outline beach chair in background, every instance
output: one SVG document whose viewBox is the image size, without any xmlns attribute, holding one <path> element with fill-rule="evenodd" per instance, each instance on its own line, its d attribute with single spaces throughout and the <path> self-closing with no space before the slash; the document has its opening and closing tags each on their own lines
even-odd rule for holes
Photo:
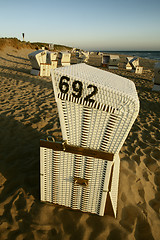
<svg viewBox="0 0 160 240">
<path fill-rule="evenodd" d="M 160 91 L 160 62 L 156 62 L 158 63 L 155 63 L 154 70 L 154 76 L 153 80 L 154 84 L 152 90 L 155 91 Z"/>
<path fill-rule="evenodd" d="M 142 74 L 143 72 L 143 67 L 141 66 L 137 66 L 135 69 L 135 73 L 138 74 Z"/>
<path fill-rule="evenodd" d="M 70 52 L 59 52 L 59 57 L 61 60 L 61 66 L 70 66 L 71 54 Z"/>
<path fill-rule="evenodd" d="M 77 62 L 75 63 L 85 63 L 83 62 L 87 63 L 89 59 L 90 53 L 91 52 L 83 51 L 76 51 L 75 55 L 76 57 Z"/>
<path fill-rule="evenodd" d="M 120 60 L 119 55 L 113 55 L 104 54 L 100 55 L 102 56 L 102 67 L 107 67 L 109 69 L 118 69 L 119 63 Z"/>
<path fill-rule="evenodd" d="M 42 140 L 40 146 L 40 158 L 41 190 L 41 200 L 61 205 L 86 212 L 91 212 L 101 216 L 108 214 L 116 217 L 117 211 L 117 207 L 120 161 L 119 152 L 139 112 L 139 102 L 135 86 L 133 82 L 127 79 L 103 70 L 82 63 L 74 65 L 68 67 L 58 68 L 52 71 L 52 80 L 55 97 L 57 104 L 63 140 L 61 143 Z"/>
<path fill-rule="evenodd" d="M 110 55 L 109 60 L 108 70 L 109 69 L 118 69 L 119 64 L 120 60 L 120 59 L 119 55 Z"/>
<path fill-rule="evenodd" d="M 47 50 L 38 50 L 36 51 L 35 51 L 29 54 L 28 55 L 30 61 L 32 66 L 31 73 L 33 75 L 40 75 L 40 70 L 41 64 L 46 64 Z"/>
<path fill-rule="evenodd" d="M 126 59 L 128 64 L 129 63 L 132 67 L 132 69 L 134 69 L 139 66 L 139 58 L 135 57 L 127 57 Z"/>
<path fill-rule="evenodd" d="M 126 66 L 126 70 L 130 70 L 135 73 L 138 74 L 142 74 L 143 72 L 143 68 L 144 67 L 140 66 L 140 63 L 139 58 L 135 57 L 127 57 L 126 59 L 127 61 Z"/>
</svg>

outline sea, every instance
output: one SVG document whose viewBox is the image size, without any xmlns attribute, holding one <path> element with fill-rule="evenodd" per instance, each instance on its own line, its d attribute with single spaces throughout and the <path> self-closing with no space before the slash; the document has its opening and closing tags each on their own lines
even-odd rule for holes
<svg viewBox="0 0 160 240">
<path fill-rule="evenodd" d="M 156 60 L 160 61 L 160 51 L 99 51 L 104 53 L 119 54 L 131 56 L 140 57 L 148 59 Z"/>
</svg>

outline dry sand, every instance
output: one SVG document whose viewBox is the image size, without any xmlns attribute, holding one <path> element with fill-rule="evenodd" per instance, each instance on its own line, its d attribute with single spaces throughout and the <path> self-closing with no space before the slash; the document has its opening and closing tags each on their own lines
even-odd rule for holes
<svg viewBox="0 0 160 240">
<path fill-rule="evenodd" d="M 139 115 L 120 153 L 121 162 L 117 220 L 108 216 L 101 217 L 88 213 L 84 213 L 67 209 L 49 204 L 41 203 L 39 199 L 39 140 L 53 134 L 60 139 L 61 134 L 56 105 L 54 98 L 51 78 L 34 76 L 30 75 L 31 64 L 28 59 L 28 54 L 34 50 L 28 49 L 21 49 L 19 50 L 9 47 L 0 52 L 0 79 L 1 83 L 0 88 L 0 149 L 0 239 L 30 240 L 35 239 L 51 240 L 55 239 L 86 240 L 147 240 L 160 240 L 160 134 L 159 130 L 160 110 L 160 104 L 159 93 L 152 91 L 152 82 L 154 61 L 145 60 L 141 60 L 142 65 L 144 66 L 146 71 L 140 76 L 122 69 L 111 71 L 135 81 L 141 105 Z M 121 65 L 123 66 L 125 57 L 121 57 Z"/>
</svg>

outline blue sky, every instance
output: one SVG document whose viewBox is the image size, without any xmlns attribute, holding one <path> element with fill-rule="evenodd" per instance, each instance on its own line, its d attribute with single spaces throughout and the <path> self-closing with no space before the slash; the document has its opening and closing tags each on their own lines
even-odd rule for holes
<svg viewBox="0 0 160 240">
<path fill-rule="evenodd" d="M 160 50 L 160 0 L 110 0 L 77 0 L 51 0 L 38 0 L 7 0 L 1 1 L 0 10 L 0 37 L 15 37 L 22 40 L 22 32 L 25 32 L 25 41 L 36 42 L 43 42 L 61 44 L 84 49 L 85 50 Z"/>
</svg>

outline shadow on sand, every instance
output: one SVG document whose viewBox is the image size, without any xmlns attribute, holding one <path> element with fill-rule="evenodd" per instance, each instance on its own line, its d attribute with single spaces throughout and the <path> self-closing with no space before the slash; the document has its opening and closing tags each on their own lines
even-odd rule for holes
<svg viewBox="0 0 160 240">
<path fill-rule="evenodd" d="M 30 64 L 19 62 L 14 61 L 6 59 L 7 58 L 0 57 L 0 59 L 10 62 L 14 63 L 19 64 L 30 66 Z"/>
<path fill-rule="evenodd" d="M 13 57 L 17 59 L 25 60 L 26 61 L 31 61 L 27 58 L 19 57 L 11 54 L 7 54 L 8 56 Z"/>
</svg>

